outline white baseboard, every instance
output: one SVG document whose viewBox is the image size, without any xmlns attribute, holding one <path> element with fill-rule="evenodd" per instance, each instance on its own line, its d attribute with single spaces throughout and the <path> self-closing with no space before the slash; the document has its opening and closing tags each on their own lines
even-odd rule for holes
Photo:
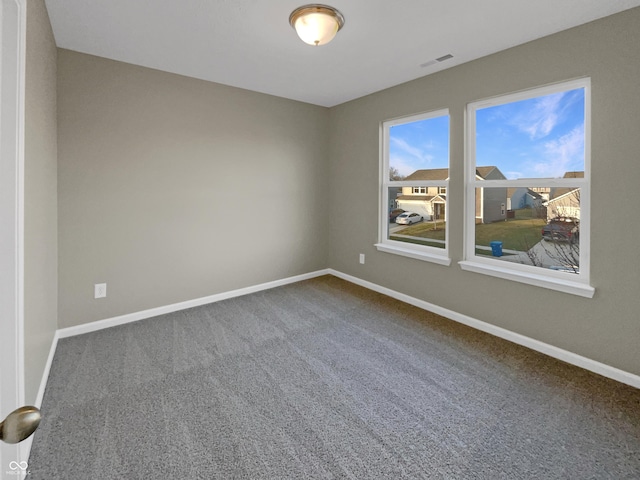
<svg viewBox="0 0 640 480">
<path fill-rule="evenodd" d="M 64 338 L 96 331 L 145 319 L 207 304 L 262 291 L 313 278 L 320 276 L 329 274 L 329 268 L 308 273 L 239 289 L 191 300 L 119 316 L 61 329 L 57 330 L 57 338 Z"/>
<path fill-rule="evenodd" d="M 35 406 L 40 409 L 41 408 L 46 386 L 56 349 L 59 337 L 58 329 L 54 334 L 54 335 L 45 367 L 38 391 L 34 407 Z"/>
<path fill-rule="evenodd" d="M 57 345 L 59 337 L 57 329 L 54 335 L 47 360 L 39 387 L 34 405 L 36 408 L 41 409 L 45 391 Z M 28 461 L 34 436 L 32 435 L 20 443 L 20 448 L 21 458 Z"/>
<path fill-rule="evenodd" d="M 636 388 L 640 388 L 640 376 L 625 371 L 602 363 L 508 330 L 430 303 L 335 270 L 329 269 L 328 273 L 342 279 L 423 309 L 479 330 L 531 349 L 568 363 L 585 369 Z"/>
</svg>

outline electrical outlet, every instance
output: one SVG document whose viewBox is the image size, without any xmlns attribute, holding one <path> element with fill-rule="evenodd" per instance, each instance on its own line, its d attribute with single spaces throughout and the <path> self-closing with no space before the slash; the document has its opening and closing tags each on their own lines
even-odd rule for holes
<svg viewBox="0 0 640 480">
<path fill-rule="evenodd" d="M 94 298 L 103 298 L 107 296 L 107 285 L 106 283 L 103 283 L 99 284 L 95 284 L 94 287 Z"/>
<path fill-rule="evenodd" d="M 361 264 L 365 264 L 365 254 L 361 253 L 360 255 L 359 253 L 359 263 Z"/>
</svg>

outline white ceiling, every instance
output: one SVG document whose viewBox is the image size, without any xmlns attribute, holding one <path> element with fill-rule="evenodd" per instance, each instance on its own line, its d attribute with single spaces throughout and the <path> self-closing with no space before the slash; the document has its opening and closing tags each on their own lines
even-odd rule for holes
<svg viewBox="0 0 640 480">
<path fill-rule="evenodd" d="M 298 0 L 46 0 L 56 42 L 59 47 L 323 106 L 332 106 L 553 33 L 640 5 L 640 0 L 481 0 L 326 0 L 345 15 L 345 26 L 330 44 L 318 48 L 304 44 L 287 22 L 290 12 L 306 2 Z M 420 65 L 447 54 L 453 54 L 453 59 L 427 67 Z"/>
</svg>

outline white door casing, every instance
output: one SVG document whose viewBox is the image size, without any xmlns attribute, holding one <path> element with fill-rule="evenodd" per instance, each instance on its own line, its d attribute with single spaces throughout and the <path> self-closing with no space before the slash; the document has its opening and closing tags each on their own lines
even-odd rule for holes
<svg viewBox="0 0 640 480">
<path fill-rule="evenodd" d="M 0 419 L 24 403 L 23 274 L 24 270 L 23 251 L 24 211 L 24 110 L 26 15 L 26 0 L 0 0 L 0 197 L 0 396 Z M 0 477 L 18 474 L 15 478 L 21 478 L 25 472 L 17 471 L 18 466 L 27 460 L 25 448 L 0 442 Z"/>
</svg>

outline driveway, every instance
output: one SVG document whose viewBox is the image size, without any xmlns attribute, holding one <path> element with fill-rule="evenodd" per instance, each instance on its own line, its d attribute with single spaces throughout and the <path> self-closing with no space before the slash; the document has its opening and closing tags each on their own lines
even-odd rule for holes
<svg viewBox="0 0 640 480">
<path fill-rule="evenodd" d="M 389 230 L 388 228 L 389 233 L 396 233 L 408 227 L 410 225 L 401 225 L 397 224 L 394 222 L 390 222 L 389 225 Z"/>
</svg>

